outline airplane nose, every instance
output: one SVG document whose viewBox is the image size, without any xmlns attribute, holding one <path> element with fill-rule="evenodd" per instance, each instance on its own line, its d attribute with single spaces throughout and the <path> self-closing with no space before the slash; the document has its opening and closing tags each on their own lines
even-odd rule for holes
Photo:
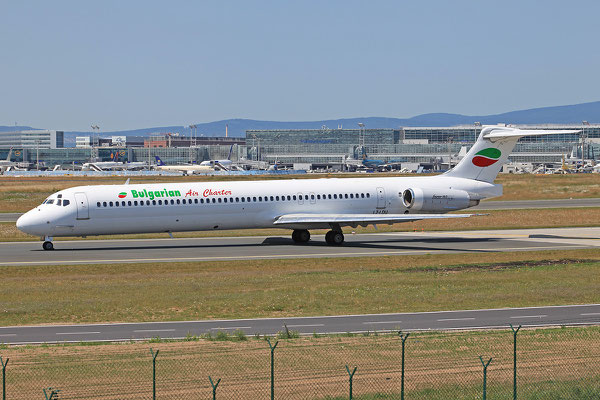
<svg viewBox="0 0 600 400">
<path fill-rule="evenodd" d="M 33 235 L 40 235 L 40 230 L 44 225 L 39 216 L 33 213 L 38 211 L 36 210 L 32 210 L 22 215 L 22 216 L 17 219 L 16 226 L 19 230 L 25 233 Z"/>
</svg>

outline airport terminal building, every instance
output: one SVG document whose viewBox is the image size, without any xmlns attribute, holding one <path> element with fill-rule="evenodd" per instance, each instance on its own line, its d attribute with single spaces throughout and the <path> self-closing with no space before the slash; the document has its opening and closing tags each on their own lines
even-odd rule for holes
<svg viewBox="0 0 600 400">
<path fill-rule="evenodd" d="M 311 168 L 327 168 L 344 169 L 349 165 L 358 165 L 363 158 L 400 165 L 404 163 L 425 165 L 428 169 L 443 169 L 458 161 L 458 154 L 467 150 L 476 140 L 482 128 L 479 124 L 449 127 L 407 127 L 392 129 L 372 129 L 361 127 L 354 129 L 332 129 L 328 128 L 299 130 L 247 130 L 245 138 L 205 138 L 192 141 L 182 137 L 165 141 L 157 145 L 140 137 L 135 140 L 116 141 L 102 138 L 97 146 L 91 146 L 89 141 L 81 139 L 79 148 L 64 148 L 63 131 L 28 131 L 0 133 L 0 159 L 6 158 L 9 147 L 15 149 L 11 157 L 14 161 L 35 163 L 39 160 L 51 169 L 55 164 L 67 167 L 91 161 L 101 161 L 146 162 L 154 165 L 156 155 L 167 164 L 184 164 L 231 157 L 232 161 L 243 161 L 284 164 L 291 167 L 301 165 Z M 523 129 L 535 129 L 580 130 L 579 134 L 561 134 L 542 137 L 529 137 L 521 139 L 510 157 L 510 161 L 526 163 L 559 163 L 564 156 L 599 160 L 600 156 L 600 124 L 574 125 L 516 125 Z"/>
</svg>

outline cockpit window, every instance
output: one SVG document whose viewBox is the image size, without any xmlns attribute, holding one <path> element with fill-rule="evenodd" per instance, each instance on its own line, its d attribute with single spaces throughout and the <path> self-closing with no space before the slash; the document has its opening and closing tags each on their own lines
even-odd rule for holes
<svg viewBox="0 0 600 400">
<path fill-rule="evenodd" d="M 63 206 L 68 206 L 70 203 L 70 201 L 66 199 L 64 199 L 63 202 Z"/>
<path fill-rule="evenodd" d="M 57 206 L 61 206 L 62 204 L 62 200 L 60 199 L 58 199 L 56 203 Z"/>
<path fill-rule="evenodd" d="M 54 203 L 54 199 L 50 199 L 46 200 L 45 204 L 52 204 Z"/>
</svg>

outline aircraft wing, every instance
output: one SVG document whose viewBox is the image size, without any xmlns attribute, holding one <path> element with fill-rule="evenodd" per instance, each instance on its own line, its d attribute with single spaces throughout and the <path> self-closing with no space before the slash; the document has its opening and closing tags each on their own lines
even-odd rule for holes
<svg viewBox="0 0 600 400">
<path fill-rule="evenodd" d="M 289 214 L 278 217 L 274 222 L 275 225 L 288 224 L 317 224 L 321 223 L 346 224 L 359 224 L 394 223 L 415 221 L 429 219 L 449 219 L 470 217 L 478 214 Z"/>
</svg>

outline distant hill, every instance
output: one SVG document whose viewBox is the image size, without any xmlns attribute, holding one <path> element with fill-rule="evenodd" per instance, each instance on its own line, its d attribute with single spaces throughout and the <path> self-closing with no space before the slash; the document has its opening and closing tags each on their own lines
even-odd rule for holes
<svg viewBox="0 0 600 400">
<path fill-rule="evenodd" d="M 204 123 L 197 123 L 197 133 L 206 136 L 224 136 L 226 124 L 231 137 L 244 137 L 246 130 L 281 129 L 319 129 L 324 125 L 330 128 L 341 126 L 345 128 L 356 128 L 359 122 L 364 123 L 367 128 L 391 128 L 421 126 L 452 126 L 466 124 L 472 124 L 476 121 L 485 124 L 507 123 L 514 124 L 580 124 L 584 120 L 594 123 L 600 123 L 600 101 L 573 105 L 537 108 L 483 116 L 470 116 L 458 114 L 438 113 L 428 113 L 405 119 L 396 118 L 374 117 L 352 118 L 298 122 L 265 121 L 246 119 L 233 119 Z M 190 135 L 190 129 L 185 126 L 164 126 L 122 131 L 101 132 L 102 136 L 122 135 L 127 136 L 143 136 L 158 132 L 169 132 Z M 90 135 L 90 131 L 65 131 L 65 146 L 74 146 L 75 136 Z M 23 126 L 0 126 L 0 132 L 34 128 Z"/>
</svg>

